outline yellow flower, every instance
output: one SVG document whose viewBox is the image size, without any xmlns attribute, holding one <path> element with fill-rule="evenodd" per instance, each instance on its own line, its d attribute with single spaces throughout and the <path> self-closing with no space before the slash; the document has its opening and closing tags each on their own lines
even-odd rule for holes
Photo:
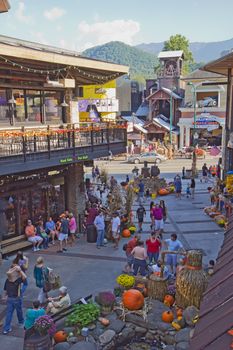
<svg viewBox="0 0 233 350">
<path fill-rule="evenodd" d="M 135 278 L 133 276 L 125 275 L 127 274 L 122 274 L 118 276 L 116 280 L 118 284 L 126 288 L 131 288 L 135 283 Z"/>
</svg>

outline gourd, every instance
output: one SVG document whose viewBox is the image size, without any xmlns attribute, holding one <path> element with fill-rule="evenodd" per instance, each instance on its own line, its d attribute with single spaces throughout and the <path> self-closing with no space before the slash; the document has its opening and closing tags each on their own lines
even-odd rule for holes
<svg viewBox="0 0 233 350">
<path fill-rule="evenodd" d="M 173 312 L 171 311 L 166 311 L 162 313 L 162 321 L 166 323 L 170 323 L 173 322 L 174 318 Z"/>
<path fill-rule="evenodd" d="M 111 323 L 110 322 L 107 318 L 99 317 L 99 319 L 98 319 L 101 323 L 102 325 L 107 326 Z"/>
<path fill-rule="evenodd" d="M 55 343 L 59 343 L 64 342 L 66 341 L 68 336 L 67 335 L 64 331 L 61 330 L 61 331 L 56 332 L 54 335 L 54 339 Z"/>
<path fill-rule="evenodd" d="M 138 310 L 142 308 L 144 304 L 144 297 L 141 292 L 135 289 L 131 289 L 129 290 L 124 292 L 123 295 L 122 300 L 124 307 L 131 311 L 136 310 Z"/>
<path fill-rule="evenodd" d="M 164 300 L 164 304 L 170 307 L 171 306 L 174 304 L 175 300 L 173 296 L 171 295 L 165 295 Z"/>
<path fill-rule="evenodd" d="M 168 195 L 169 193 L 169 191 L 167 189 L 163 188 L 162 188 L 158 191 L 159 195 L 163 196 L 164 195 Z"/>
<path fill-rule="evenodd" d="M 130 231 L 128 229 L 124 229 L 122 233 L 122 236 L 125 238 L 129 238 L 131 235 Z"/>
</svg>

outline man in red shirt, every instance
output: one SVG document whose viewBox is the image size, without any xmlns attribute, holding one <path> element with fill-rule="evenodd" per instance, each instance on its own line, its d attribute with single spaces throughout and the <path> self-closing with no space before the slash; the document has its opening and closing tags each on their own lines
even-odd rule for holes
<svg viewBox="0 0 233 350">
<path fill-rule="evenodd" d="M 147 252 L 149 259 L 149 264 L 153 264 L 153 259 L 156 264 L 158 260 L 161 247 L 161 242 L 159 238 L 158 238 L 154 232 L 152 232 L 150 238 L 146 240 Z"/>
<path fill-rule="evenodd" d="M 132 272 L 132 267 L 134 260 L 134 258 L 132 254 L 131 254 L 134 248 L 136 247 L 139 240 L 139 237 L 136 235 L 127 243 L 126 250 L 127 263 L 125 267 L 125 272 L 127 273 Z"/>
</svg>

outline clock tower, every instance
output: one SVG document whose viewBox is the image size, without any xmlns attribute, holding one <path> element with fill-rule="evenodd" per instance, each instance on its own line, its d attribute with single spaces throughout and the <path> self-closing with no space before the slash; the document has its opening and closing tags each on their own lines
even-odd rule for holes
<svg viewBox="0 0 233 350">
<path fill-rule="evenodd" d="M 178 51 L 161 51 L 158 56 L 159 60 L 160 66 L 157 72 L 157 76 L 160 88 L 164 87 L 169 89 L 173 89 L 176 88 L 176 91 L 180 93 L 182 88 L 180 80 L 182 73 L 183 58 L 184 58 L 182 49 Z"/>
</svg>

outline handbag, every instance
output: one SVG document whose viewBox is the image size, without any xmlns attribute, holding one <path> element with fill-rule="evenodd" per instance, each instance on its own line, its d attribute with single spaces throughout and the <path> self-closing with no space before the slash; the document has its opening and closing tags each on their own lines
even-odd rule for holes
<svg viewBox="0 0 233 350">
<path fill-rule="evenodd" d="M 43 269 L 42 272 L 44 281 L 43 286 L 43 291 L 46 293 L 50 291 L 51 289 L 51 284 L 49 280 L 49 269 L 47 268 L 45 269 Z"/>
<path fill-rule="evenodd" d="M 52 285 L 52 289 L 55 290 L 60 288 L 61 287 L 61 283 L 60 276 L 59 275 L 55 275 L 55 280 L 53 284 Z"/>
</svg>

